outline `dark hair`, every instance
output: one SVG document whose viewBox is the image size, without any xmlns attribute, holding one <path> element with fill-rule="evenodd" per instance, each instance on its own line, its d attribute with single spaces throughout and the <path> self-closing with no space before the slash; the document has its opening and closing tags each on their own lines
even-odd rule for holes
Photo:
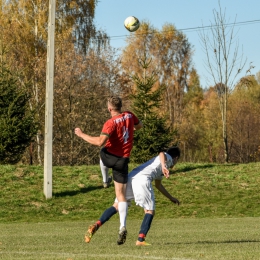
<svg viewBox="0 0 260 260">
<path fill-rule="evenodd" d="M 122 101 L 120 97 L 116 96 L 112 96 L 108 98 L 108 101 L 109 103 L 113 108 L 114 109 L 118 111 L 120 111 L 122 106 Z"/>
<path fill-rule="evenodd" d="M 172 158 L 179 157 L 180 157 L 180 149 L 176 146 L 175 146 L 168 148 L 169 149 L 165 152 L 168 153 Z"/>
</svg>

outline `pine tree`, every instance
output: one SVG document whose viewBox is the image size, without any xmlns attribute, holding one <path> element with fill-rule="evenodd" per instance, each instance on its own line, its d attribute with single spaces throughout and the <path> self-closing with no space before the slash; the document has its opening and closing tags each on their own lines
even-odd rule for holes
<svg viewBox="0 0 260 260">
<path fill-rule="evenodd" d="M 171 131 L 166 122 L 166 117 L 160 114 L 159 115 L 162 99 L 162 95 L 165 88 L 161 86 L 155 89 L 154 86 L 157 80 L 155 73 L 153 73 L 149 76 L 146 75 L 146 70 L 149 66 L 151 62 L 151 58 L 148 62 L 146 55 L 144 55 L 144 58 L 139 60 L 139 64 L 143 67 L 143 76 L 141 77 L 135 74 L 132 78 L 136 86 L 136 93 L 131 95 L 132 103 L 132 110 L 142 122 L 144 126 L 141 130 L 135 132 L 134 146 L 131 155 L 131 161 L 137 163 L 142 163 L 148 160 L 152 157 L 158 155 L 159 152 L 173 144 L 174 138 L 176 131 Z"/>
<path fill-rule="evenodd" d="M 0 163 L 14 164 L 18 162 L 22 156 L 25 149 L 30 143 L 32 138 L 36 133 L 36 127 L 34 123 L 32 112 L 30 110 L 28 104 L 29 97 L 24 90 L 19 89 L 19 84 L 15 76 L 8 70 L 3 63 L 0 69 Z"/>
</svg>

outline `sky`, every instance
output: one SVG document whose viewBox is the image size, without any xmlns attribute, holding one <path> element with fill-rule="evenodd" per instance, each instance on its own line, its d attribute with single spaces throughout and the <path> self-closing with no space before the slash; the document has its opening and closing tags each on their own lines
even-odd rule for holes
<svg viewBox="0 0 260 260">
<path fill-rule="evenodd" d="M 154 28 L 161 30 L 165 23 L 173 24 L 176 28 L 184 33 L 192 46 L 194 53 L 192 59 L 193 64 L 199 75 L 202 88 L 207 88 L 210 83 L 208 80 L 210 77 L 205 67 L 206 57 L 199 36 L 197 27 L 206 26 L 214 23 L 214 19 L 213 10 L 219 10 L 219 0 L 99 0 L 96 8 L 95 21 L 97 28 L 105 31 L 111 38 L 110 43 L 113 47 L 121 49 L 126 45 L 125 39 L 130 33 L 124 27 L 124 20 L 129 16 L 135 16 L 141 21 L 149 21 Z M 241 72 L 240 77 L 246 75 L 246 70 L 252 65 L 256 67 L 250 71 L 253 75 L 260 71 L 260 0 L 220 0 L 221 9 L 225 11 L 226 20 L 230 23 L 236 21 L 238 23 L 235 28 L 236 36 L 239 43 L 239 54 L 243 55 L 247 60 L 244 70 Z"/>
</svg>

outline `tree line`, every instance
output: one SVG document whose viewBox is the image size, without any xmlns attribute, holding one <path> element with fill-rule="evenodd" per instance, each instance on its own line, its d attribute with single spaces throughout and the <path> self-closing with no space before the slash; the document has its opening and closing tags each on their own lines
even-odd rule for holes
<svg viewBox="0 0 260 260">
<path fill-rule="evenodd" d="M 210 84 L 207 89 L 202 89 L 197 71 L 192 62 L 193 49 L 186 35 L 175 28 L 174 24 L 165 24 L 160 30 L 155 28 L 149 22 L 143 21 L 139 30 L 128 37 L 126 47 L 120 52 L 110 46 L 109 37 L 105 32 L 98 30 L 93 22 L 98 1 L 58 1 L 56 11 L 54 94 L 53 134 L 53 165 L 64 165 L 98 164 L 99 159 L 99 148 L 86 144 L 74 136 L 74 127 L 80 127 L 90 135 L 99 135 L 103 124 L 109 116 L 105 101 L 108 96 L 116 94 L 123 98 L 124 109 L 133 110 L 144 122 L 145 127 L 137 134 L 131 161 L 140 162 L 152 156 L 168 145 L 178 145 L 182 152 L 181 160 L 188 162 L 248 162 L 260 160 L 260 130 L 259 126 L 260 100 L 260 73 L 244 75 L 231 86 L 226 82 L 219 80 Z M 0 51 L 2 74 L 1 73 L 0 121 L 1 129 L 0 140 L 0 163 L 8 163 L 43 164 L 46 70 L 48 1 L 34 1 L 12 0 L 3 2 L 0 17 L 1 26 Z M 224 125 L 219 101 L 223 93 L 226 93 L 226 125 Z M 223 142 L 223 126 L 226 130 L 227 148 Z M 20 119 L 15 118 L 16 113 L 8 113 L 12 109 L 20 112 Z M 18 150 L 12 149 L 13 139 L 15 144 L 22 148 Z M 6 155 L 7 148 L 14 152 L 15 156 Z M 16 102 L 19 96 L 24 97 L 25 102 Z M 15 131 L 11 131 L 8 125 L 11 121 Z M 19 128 L 24 129 L 24 133 Z"/>
</svg>

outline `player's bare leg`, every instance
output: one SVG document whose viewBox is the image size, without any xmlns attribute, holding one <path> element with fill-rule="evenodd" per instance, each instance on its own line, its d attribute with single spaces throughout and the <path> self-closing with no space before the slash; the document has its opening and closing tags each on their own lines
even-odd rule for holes
<svg viewBox="0 0 260 260">
<path fill-rule="evenodd" d="M 116 195 L 118 202 L 118 211 L 120 219 L 120 227 L 119 234 L 117 242 L 118 245 L 124 244 L 126 240 L 127 233 L 126 226 L 126 220 L 128 208 L 128 204 L 125 197 L 126 188 L 126 184 L 119 183 L 115 181 L 114 180 L 115 190 Z"/>
</svg>

